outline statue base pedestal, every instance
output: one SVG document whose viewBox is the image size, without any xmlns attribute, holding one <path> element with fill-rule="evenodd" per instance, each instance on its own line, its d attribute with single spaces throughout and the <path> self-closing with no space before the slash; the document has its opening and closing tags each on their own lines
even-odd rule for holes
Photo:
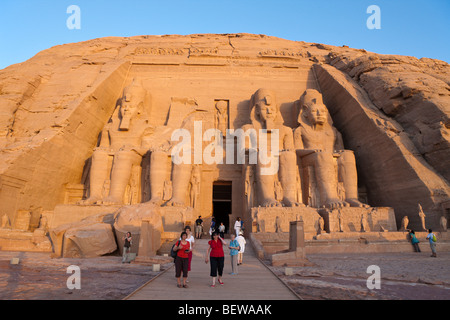
<svg viewBox="0 0 450 320">
<path fill-rule="evenodd" d="M 317 209 L 309 207 L 259 207 L 250 209 L 253 222 L 256 222 L 257 232 L 274 232 L 278 233 L 285 232 L 289 232 L 290 224 L 291 221 L 296 221 L 302 218 L 304 225 L 304 230 L 305 234 L 311 234 L 309 233 L 317 234 L 319 226 L 319 220 L 320 216 L 318 213 Z"/>
<path fill-rule="evenodd" d="M 332 210 L 328 209 L 318 209 L 319 214 L 323 217 L 325 224 L 325 229 L 328 233 L 333 232 L 361 232 L 361 216 L 364 215 L 365 225 L 365 232 L 397 231 L 395 215 L 393 208 L 385 207 L 368 208 L 346 207 L 345 208 Z M 341 216 L 341 228 L 339 221 L 339 212 Z"/>
<path fill-rule="evenodd" d="M 36 230 L 34 233 L 25 231 L 9 229 L 5 228 L 0 228 L 0 250 L 4 251 L 37 252 L 52 252 L 52 245 L 49 239 L 42 230 L 42 234 L 40 234 L 40 230 Z"/>
</svg>

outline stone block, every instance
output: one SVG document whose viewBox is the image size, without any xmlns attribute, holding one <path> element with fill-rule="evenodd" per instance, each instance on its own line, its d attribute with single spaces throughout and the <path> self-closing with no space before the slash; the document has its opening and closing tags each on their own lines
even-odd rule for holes
<svg viewBox="0 0 450 320">
<path fill-rule="evenodd" d="M 160 272 L 160 269 L 161 265 L 159 264 L 153 264 L 152 269 L 153 272 Z"/>
<path fill-rule="evenodd" d="M 271 256 L 272 266 L 303 266 L 314 265 L 306 259 L 305 250 L 305 246 L 304 221 L 290 221 L 289 244 L 289 249 L 286 253 L 286 251 L 274 254 Z"/>
<path fill-rule="evenodd" d="M 161 230 L 154 224 L 150 221 L 143 219 L 140 232 L 139 247 L 138 252 L 139 256 L 144 257 L 150 257 L 156 255 L 157 250 L 161 247 Z"/>
<path fill-rule="evenodd" d="M 121 255 L 122 253 L 124 240 L 123 239 L 127 232 L 130 232 L 133 240 L 131 248 L 131 252 L 148 256 L 154 255 L 160 246 L 161 240 L 161 236 L 163 232 L 163 223 L 158 206 L 148 203 L 122 207 L 117 213 L 114 224 L 114 230 Z"/>
<path fill-rule="evenodd" d="M 117 246 L 112 228 L 110 224 L 100 223 L 93 223 L 93 224 L 77 226 L 67 230 L 64 236 L 63 257 L 67 257 L 76 258 L 80 257 L 85 258 L 95 257 L 111 253 L 117 250 Z"/>
<path fill-rule="evenodd" d="M 83 254 L 73 243 L 70 239 L 65 244 L 65 236 L 68 231 L 72 230 L 76 230 L 85 227 L 87 227 L 98 224 L 105 224 L 111 226 L 114 220 L 112 214 L 108 213 L 104 213 L 91 216 L 81 220 L 81 221 L 63 224 L 49 230 L 49 235 L 52 241 L 54 254 L 56 257 L 60 257 L 64 255 L 64 251 L 70 250 L 73 251 L 73 255 L 78 256 L 78 255 L 82 256 Z"/>
</svg>

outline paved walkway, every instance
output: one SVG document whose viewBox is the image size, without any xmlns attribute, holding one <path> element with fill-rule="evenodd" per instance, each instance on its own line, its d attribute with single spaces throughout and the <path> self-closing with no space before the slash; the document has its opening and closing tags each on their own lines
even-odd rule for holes
<svg viewBox="0 0 450 320">
<path fill-rule="evenodd" d="M 172 300 L 176 299 L 189 300 L 296 300 L 299 298 L 294 294 L 269 270 L 259 261 L 255 255 L 251 245 L 248 241 L 244 255 L 244 263 L 238 267 L 239 271 L 239 275 L 230 275 L 231 271 L 231 265 L 228 247 L 224 249 L 225 253 L 225 265 L 223 277 L 224 286 L 222 286 L 217 283 L 215 288 L 210 288 L 211 280 L 209 263 L 205 265 L 205 256 L 208 246 L 207 239 L 196 240 L 189 279 L 188 288 L 178 288 L 175 276 L 175 268 L 173 267 L 156 279 L 139 289 L 128 297 L 129 300 Z"/>
</svg>

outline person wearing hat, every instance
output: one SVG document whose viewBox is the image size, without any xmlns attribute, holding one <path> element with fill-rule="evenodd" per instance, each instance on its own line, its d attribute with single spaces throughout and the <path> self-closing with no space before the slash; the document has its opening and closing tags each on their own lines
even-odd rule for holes
<svg viewBox="0 0 450 320">
<path fill-rule="evenodd" d="M 236 240 L 239 244 L 240 249 L 238 255 L 238 265 L 241 265 L 243 262 L 243 255 L 245 251 L 246 240 L 245 240 L 243 231 L 240 231 L 238 237 L 237 235 Z"/>
</svg>

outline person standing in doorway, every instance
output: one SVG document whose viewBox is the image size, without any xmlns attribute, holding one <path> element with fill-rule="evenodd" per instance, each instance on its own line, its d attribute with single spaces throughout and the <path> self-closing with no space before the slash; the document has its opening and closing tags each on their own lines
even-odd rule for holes
<svg viewBox="0 0 450 320">
<path fill-rule="evenodd" d="M 231 260 L 231 264 L 232 270 L 231 275 L 237 275 L 238 273 L 238 255 L 240 248 L 239 244 L 234 234 L 231 234 L 231 240 L 229 245 Z"/>
<path fill-rule="evenodd" d="M 220 285 L 224 285 L 222 278 L 224 266 L 224 254 L 223 247 L 226 243 L 223 238 L 219 237 L 218 232 L 214 232 L 212 236 L 213 239 L 208 242 L 208 248 L 205 259 L 206 264 L 210 259 L 210 275 L 212 278 L 212 283 L 211 287 L 215 287 L 216 278 L 218 275 L 218 281 Z"/>
<path fill-rule="evenodd" d="M 178 288 L 187 288 L 188 269 L 189 259 L 189 254 L 191 251 L 190 243 L 186 240 L 187 238 L 187 233 L 182 231 L 181 236 L 181 240 L 178 241 L 174 249 L 177 253 L 175 260 L 175 275 L 177 280 L 177 284 Z M 183 273 L 183 284 L 181 284 L 181 273 Z"/>
<path fill-rule="evenodd" d="M 131 251 L 132 241 L 132 237 L 130 232 L 127 232 L 125 236 L 123 238 L 124 244 L 123 248 L 123 252 L 122 263 L 126 263 L 126 262 L 130 263 L 130 261 L 128 261 L 129 254 Z"/>
<path fill-rule="evenodd" d="M 220 237 L 223 238 L 224 238 L 225 230 L 226 229 L 224 224 L 223 223 L 222 221 L 218 229 Z"/>
<path fill-rule="evenodd" d="M 430 246 L 432 253 L 431 257 L 437 257 L 436 248 L 436 241 L 437 243 L 436 237 L 434 233 L 432 233 L 432 229 L 429 229 L 428 231 L 429 233 L 426 238 L 428 241 L 429 239 Z"/>
<path fill-rule="evenodd" d="M 243 257 L 245 250 L 246 241 L 244 237 L 244 233 L 241 231 L 236 239 L 238 241 L 240 248 L 238 255 L 238 265 L 241 265 L 243 262 Z"/>
<path fill-rule="evenodd" d="M 197 220 L 195 222 L 195 235 L 197 239 L 201 239 L 203 231 L 203 219 L 202 221 L 201 216 L 199 216 Z"/>
<path fill-rule="evenodd" d="M 213 239 L 213 235 L 216 230 L 216 222 L 214 217 L 212 217 L 211 224 L 210 228 L 209 233 L 211 237 L 211 239 Z"/>
<path fill-rule="evenodd" d="M 241 220 L 241 219 L 239 216 L 236 220 L 235 225 L 234 223 L 234 227 L 236 235 L 237 236 L 238 236 L 241 230 L 242 225 Z"/>
</svg>

